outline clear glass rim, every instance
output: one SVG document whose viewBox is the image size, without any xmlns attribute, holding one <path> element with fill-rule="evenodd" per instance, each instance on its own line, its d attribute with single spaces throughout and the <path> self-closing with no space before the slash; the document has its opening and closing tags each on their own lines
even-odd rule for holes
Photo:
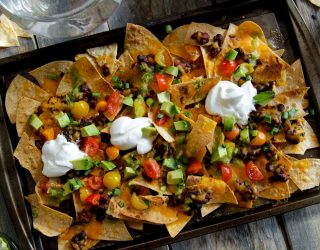
<svg viewBox="0 0 320 250">
<path fill-rule="evenodd" d="M 71 11 L 61 14 L 53 15 L 49 17 L 36 17 L 29 15 L 22 15 L 20 16 L 16 14 L 11 12 L 9 9 L 4 6 L 1 0 L 0 1 L 0 9 L 11 16 L 13 16 L 20 19 L 20 18 L 33 22 L 52 22 L 57 20 L 58 19 L 68 19 L 73 17 L 80 13 L 85 9 L 101 1 L 102 0 L 94 0 L 91 2 Z M 116 2 L 120 2 L 122 1 L 116 0 Z"/>
</svg>

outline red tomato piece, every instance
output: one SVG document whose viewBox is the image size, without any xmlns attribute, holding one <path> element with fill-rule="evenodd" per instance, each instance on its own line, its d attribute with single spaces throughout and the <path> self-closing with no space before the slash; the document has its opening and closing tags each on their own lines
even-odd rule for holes
<svg viewBox="0 0 320 250">
<path fill-rule="evenodd" d="M 220 71 L 223 75 L 227 77 L 231 77 L 232 73 L 233 74 L 237 67 L 238 66 L 236 61 L 229 61 L 225 59 L 221 62 L 220 67 Z"/>
<path fill-rule="evenodd" d="M 253 181 L 259 181 L 264 179 L 264 177 L 263 175 L 259 169 L 253 162 L 254 161 L 250 161 L 246 164 L 245 169 L 246 167 L 246 173 L 250 180 Z"/>
<path fill-rule="evenodd" d="M 84 200 L 92 206 L 98 206 L 100 201 L 100 194 L 92 194 L 90 195 Z"/>
<path fill-rule="evenodd" d="M 103 189 L 104 187 L 103 181 L 103 177 L 101 176 L 90 176 L 88 179 L 88 183 L 91 189 L 96 190 Z"/>
<path fill-rule="evenodd" d="M 221 167 L 221 171 L 223 180 L 224 181 L 226 182 L 231 179 L 232 175 L 232 169 L 228 164 L 223 163 L 220 167 Z"/>
<path fill-rule="evenodd" d="M 160 73 L 156 73 L 155 75 L 158 87 L 161 92 L 166 91 L 169 87 L 169 85 L 164 75 Z"/>
<path fill-rule="evenodd" d="M 98 152 L 100 145 L 98 141 L 95 137 L 85 137 L 83 143 L 83 148 L 84 152 L 88 154 L 89 157 L 95 156 Z"/>
<path fill-rule="evenodd" d="M 156 160 L 150 158 L 146 160 L 143 163 L 144 170 L 147 176 L 152 179 L 158 179 L 160 177 L 161 173 L 160 167 Z"/>
<path fill-rule="evenodd" d="M 118 110 L 121 103 L 121 97 L 119 93 L 115 91 L 109 96 L 109 98 L 107 100 L 106 107 L 107 111 L 112 115 L 114 115 L 117 111 Z"/>
<path fill-rule="evenodd" d="M 202 171 L 202 166 L 201 162 L 194 159 L 192 159 L 186 171 L 186 173 L 190 175 L 192 174 L 196 174 L 200 172 L 201 169 Z"/>
<path fill-rule="evenodd" d="M 157 126 L 161 126 L 165 124 L 168 118 L 168 116 L 167 115 L 162 113 L 162 112 L 159 111 L 161 110 L 157 110 L 155 113 L 154 121 Z M 159 119 L 158 115 L 161 114 L 161 118 Z"/>
</svg>

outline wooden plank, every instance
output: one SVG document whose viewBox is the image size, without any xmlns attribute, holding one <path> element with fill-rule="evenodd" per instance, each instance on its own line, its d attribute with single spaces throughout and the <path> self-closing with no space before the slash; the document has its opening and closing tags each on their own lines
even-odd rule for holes
<svg viewBox="0 0 320 250">
<path fill-rule="evenodd" d="M 319 33 L 320 27 L 320 8 L 312 4 L 308 1 L 304 0 L 296 0 L 296 3 L 299 10 L 301 14 L 315 41 L 318 46 L 318 49 L 320 53 L 320 31 Z"/>
<path fill-rule="evenodd" d="M 166 16 L 184 12 L 202 7 L 208 6 L 214 3 L 214 0 L 196 0 L 198 1 L 190 0 L 186 0 L 182 2 L 173 0 L 123 0 L 121 5 L 114 14 L 110 17 L 108 21 L 110 29 L 113 29 L 125 26 L 127 22 L 138 23 L 144 23 L 154 19 L 162 18 Z"/>
<path fill-rule="evenodd" d="M 289 243 L 292 249 L 319 249 L 320 233 L 320 203 L 309 207 L 290 212 L 283 215 L 284 225 L 285 223 L 285 229 L 287 233 Z"/>
<path fill-rule="evenodd" d="M 40 36 L 36 36 L 37 44 L 38 44 L 38 48 L 40 48 L 48 46 L 59 43 L 70 40 L 74 39 L 73 38 L 63 39 L 52 39 L 45 37 Z M 107 22 L 105 22 L 99 26 L 95 29 L 89 33 L 87 35 L 99 33 L 110 30 Z"/>
<path fill-rule="evenodd" d="M 179 249 L 188 250 L 199 249 L 203 250 L 220 249 L 218 250 L 225 249 L 231 250 L 236 249 L 242 249 L 246 250 L 251 249 L 267 249 L 265 250 L 274 249 L 287 249 L 286 243 L 280 227 L 275 217 L 266 219 L 239 226 L 214 233 L 196 238 L 173 244 L 170 246 L 174 250 L 181 250 Z"/>
</svg>

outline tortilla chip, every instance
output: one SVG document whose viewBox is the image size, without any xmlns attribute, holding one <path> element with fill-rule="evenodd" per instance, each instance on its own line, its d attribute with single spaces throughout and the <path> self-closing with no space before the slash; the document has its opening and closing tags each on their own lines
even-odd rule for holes
<svg viewBox="0 0 320 250">
<path fill-rule="evenodd" d="M 299 189 L 297 185 L 290 179 L 289 180 L 288 185 L 290 193 L 291 194 L 295 192 Z"/>
<path fill-rule="evenodd" d="M 274 53 L 278 55 L 280 57 L 282 57 L 285 51 L 285 49 L 277 49 L 279 50 L 275 50 Z"/>
<path fill-rule="evenodd" d="M 176 237 L 187 224 L 190 220 L 191 220 L 192 216 L 189 216 L 182 212 L 179 212 L 177 215 L 178 219 L 176 221 L 169 224 L 166 224 L 166 227 L 169 233 L 172 238 Z"/>
<path fill-rule="evenodd" d="M 60 235 L 58 241 L 70 241 L 75 235 L 80 233 L 84 231 L 87 237 L 92 240 L 103 240 L 122 241 L 126 241 L 133 240 L 125 225 L 123 221 L 121 220 L 105 217 L 102 222 L 92 219 L 89 223 L 77 224 L 70 227 L 67 231 Z"/>
<path fill-rule="evenodd" d="M 156 192 L 161 193 L 168 195 L 172 194 L 168 191 L 163 192 L 161 191 L 161 187 L 158 180 L 154 180 L 150 181 L 145 180 L 141 175 L 130 180 L 128 184 L 130 186 L 139 186 L 147 188 Z"/>
<path fill-rule="evenodd" d="M 251 21 L 243 21 L 238 27 L 238 35 L 241 37 L 248 35 L 252 37 L 259 37 L 259 39 L 265 43 L 267 42 L 263 31 L 261 27 L 257 24 Z"/>
<path fill-rule="evenodd" d="M 19 42 L 17 35 L 14 30 L 12 24 L 12 23 L 3 13 L 0 17 L 0 38 L 1 36 L 0 43 L 0 47 L 7 47 L 18 46 L 20 45 Z"/>
<path fill-rule="evenodd" d="M 189 134 L 187 135 L 186 146 L 185 152 L 187 157 L 193 157 L 199 161 L 202 162 L 203 159 L 206 153 L 206 146 L 211 143 L 213 142 L 214 136 L 214 131 L 217 123 L 213 120 L 202 115 L 199 115 L 197 120 L 193 128 Z"/>
<path fill-rule="evenodd" d="M 27 31 L 23 29 L 18 25 L 15 22 L 11 21 L 11 24 L 14 31 L 18 37 L 31 38 L 33 38 L 33 34 L 32 34 Z"/>
<path fill-rule="evenodd" d="M 112 114 L 107 110 L 103 112 L 103 115 L 110 121 L 112 121 L 117 117 L 123 106 L 122 100 L 124 99 L 124 96 L 120 95 L 120 101 L 121 99 L 120 105 L 117 106 L 117 110 L 114 110 L 116 111 Z M 107 88 L 109 88 L 108 86 Z M 116 92 L 115 90 L 114 92 Z"/>
<path fill-rule="evenodd" d="M 309 88 L 307 87 L 303 87 L 305 88 L 298 88 L 283 92 L 275 96 L 275 97 L 269 104 L 269 105 L 273 105 L 282 104 L 285 106 L 286 110 L 296 109 L 297 111 L 296 115 L 293 117 L 289 119 L 294 120 L 301 118 L 307 115 L 307 114 L 304 110 L 303 100 Z"/>
<path fill-rule="evenodd" d="M 224 38 L 226 31 L 226 30 L 219 27 L 216 27 L 206 23 L 198 23 L 192 22 L 188 27 L 184 42 L 186 44 L 199 46 L 199 44 L 196 40 L 191 38 L 193 34 L 200 31 L 201 32 L 206 32 L 209 36 L 210 37 L 208 43 L 204 44 L 205 45 L 211 44 L 213 41 L 214 36 L 218 35 L 216 34 L 221 34 Z"/>
<path fill-rule="evenodd" d="M 128 23 L 126 28 L 125 43 L 125 50 L 128 50 L 133 59 L 136 61 L 139 54 L 148 55 L 150 54 L 155 55 L 159 52 L 163 51 L 164 63 L 167 67 L 173 65 L 173 61 L 170 54 L 168 50 L 159 40 L 156 36 L 155 36 L 148 30 L 144 27 L 134 24 Z"/>
<path fill-rule="evenodd" d="M 101 94 L 101 98 L 105 98 L 105 97 L 110 95 L 115 91 L 109 82 L 108 82 L 104 79 L 103 78 L 93 81 L 87 83 L 87 85 L 93 93 L 96 92 Z"/>
<path fill-rule="evenodd" d="M 133 229 L 141 231 L 143 230 L 143 223 L 141 222 L 125 221 L 124 221 L 126 226 Z"/>
<path fill-rule="evenodd" d="M 186 186 L 187 192 L 191 195 L 192 199 L 201 201 L 206 195 L 210 195 L 210 200 L 207 204 L 227 203 L 232 204 L 239 204 L 233 192 L 230 188 L 224 181 L 210 177 L 202 176 L 195 176 L 189 175 L 186 181 Z"/>
<path fill-rule="evenodd" d="M 69 240 L 61 240 L 60 236 L 58 239 L 58 250 L 74 250 L 74 248 L 71 244 L 71 241 Z M 99 243 L 99 240 L 86 239 L 84 247 L 82 244 L 81 246 L 81 250 L 88 250 L 90 249 Z"/>
<path fill-rule="evenodd" d="M 82 80 L 87 83 L 103 78 L 99 72 L 94 64 L 89 60 L 87 56 L 83 56 L 73 63 L 71 67 L 71 73 L 73 69 L 77 69 L 76 70 Z"/>
<path fill-rule="evenodd" d="M 103 46 L 87 49 L 88 54 L 95 58 L 96 61 L 99 66 L 101 67 L 105 66 L 108 67 L 110 74 L 112 74 L 116 68 L 114 66 L 116 59 L 118 47 L 116 42 L 112 44 L 105 46 Z"/>
<path fill-rule="evenodd" d="M 48 95 L 49 94 L 35 84 L 20 75 L 17 75 L 12 81 L 7 91 L 5 101 L 5 105 L 7 113 L 11 123 L 15 123 L 16 121 L 17 107 L 20 100 L 23 96 L 26 97 L 42 102 Z"/>
<path fill-rule="evenodd" d="M 34 143 L 29 137 L 26 133 L 23 133 L 15 150 L 13 155 L 17 158 L 21 166 L 26 169 L 29 170 L 34 180 L 37 182 L 43 177 L 42 172 L 43 167 L 43 163 L 41 159 L 41 151 L 36 147 Z"/>
<path fill-rule="evenodd" d="M 48 63 L 29 72 L 29 74 L 33 76 L 39 83 L 41 87 L 44 83 L 46 78 L 48 78 L 51 73 L 54 73 L 59 75 L 60 73 L 64 73 L 68 71 L 73 63 L 72 61 L 60 60 L 62 61 L 55 61 Z"/>
<path fill-rule="evenodd" d="M 276 200 L 281 200 L 286 199 L 290 197 L 290 190 L 288 185 L 288 181 L 286 182 L 276 182 L 272 184 L 272 186 L 259 192 L 258 195 L 258 197 L 267 199 Z"/>
<path fill-rule="evenodd" d="M 220 207 L 223 204 L 217 204 L 211 203 L 213 204 L 206 204 L 202 205 L 201 210 L 201 214 L 202 218 L 206 216 Z"/>
<path fill-rule="evenodd" d="M 203 57 L 205 69 L 207 78 L 211 78 L 214 77 L 215 73 L 214 74 L 215 68 L 215 62 L 214 58 L 211 57 L 209 47 L 201 47 L 201 52 Z"/>
<path fill-rule="evenodd" d="M 59 207 L 60 203 L 57 199 L 52 198 L 48 193 L 41 188 L 44 184 L 42 183 L 46 183 L 48 180 L 48 178 L 42 175 L 38 181 L 37 182 L 35 188 L 35 192 L 37 196 L 37 198 L 40 204 L 45 205 L 52 207 Z"/>
<path fill-rule="evenodd" d="M 166 141 L 170 143 L 173 142 L 174 142 L 174 138 L 173 137 L 164 127 L 158 126 L 154 123 L 153 124 L 155 127 L 160 136 Z"/>
<path fill-rule="evenodd" d="M 59 96 L 63 96 L 67 94 L 73 90 L 73 80 L 72 73 L 70 72 L 66 72 L 60 81 L 60 82 L 56 91 L 56 95 Z"/>
<path fill-rule="evenodd" d="M 41 103 L 41 102 L 38 101 L 27 97 L 22 97 L 19 101 L 17 106 L 16 121 L 16 127 L 18 136 L 21 137 L 22 133 L 25 132 L 29 133 L 30 132 L 29 119 L 31 115 L 37 111 L 38 107 L 40 107 Z"/>
<path fill-rule="evenodd" d="M 219 77 L 214 77 L 216 78 L 206 79 L 199 79 L 188 82 L 181 83 L 173 85 L 172 85 L 171 89 L 171 93 L 172 101 L 173 102 L 177 105 L 182 108 L 187 105 L 189 105 L 200 101 L 204 99 L 207 95 L 211 88 L 219 82 L 221 78 Z"/>
<path fill-rule="evenodd" d="M 45 235 L 51 237 L 58 236 L 70 227 L 74 219 L 68 215 L 55 210 L 43 205 L 38 202 L 36 194 L 30 194 L 26 198 L 30 205 L 32 209 L 33 223 L 33 227 L 40 232 Z"/>
<path fill-rule="evenodd" d="M 275 144 L 276 147 L 284 153 L 287 154 L 298 154 L 302 155 L 305 154 L 306 150 L 314 148 L 320 147 L 320 145 L 317 136 L 308 122 L 304 119 L 303 120 L 304 125 L 303 128 L 305 132 L 305 137 L 303 141 L 297 144 L 287 143 L 288 142 L 283 143 L 279 143 Z"/>
<path fill-rule="evenodd" d="M 300 190 L 304 190 L 312 188 L 318 186 L 320 183 L 320 178 L 319 180 L 320 172 L 320 159 L 317 159 L 312 158 L 308 159 L 304 159 L 292 162 L 292 167 L 290 170 L 290 176 L 291 180 L 295 183 Z"/>
</svg>

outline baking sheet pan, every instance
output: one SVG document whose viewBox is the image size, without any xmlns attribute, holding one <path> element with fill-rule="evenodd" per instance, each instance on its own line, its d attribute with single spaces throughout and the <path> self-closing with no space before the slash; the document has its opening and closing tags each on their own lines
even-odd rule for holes
<svg viewBox="0 0 320 250">
<path fill-rule="evenodd" d="M 50 239 L 33 230 L 31 224 L 32 220 L 29 208 L 25 203 L 23 196 L 33 192 L 34 184 L 30 174 L 19 166 L 12 153 L 18 141 L 15 126 L 11 125 L 4 111 L 4 99 L 6 90 L 14 76 L 19 73 L 27 77 L 27 72 L 32 69 L 54 60 L 73 59 L 76 54 L 83 52 L 88 48 L 117 42 L 121 51 L 123 47 L 125 29 L 124 28 L 66 42 L 23 54 L 0 60 L 1 101 L 0 106 L 0 187 L 6 200 L 8 209 L 15 225 L 22 249 L 57 249 L 57 238 Z M 192 21 L 209 23 L 226 28 L 231 21 L 236 24 L 246 20 L 256 21 L 264 30 L 269 43 L 276 49 L 285 48 L 284 59 L 291 64 L 297 57 L 302 59 L 307 84 L 311 87 L 310 104 L 316 111 L 316 116 L 307 118 L 313 127 L 319 121 L 314 119 L 319 113 L 320 94 L 319 87 L 320 78 L 319 63 L 312 58 L 318 58 L 315 46 L 310 40 L 310 35 L 292 0 L 251 0 L 247 1 L 233 1 L 229 3 L 169 17 L 161 20 L 153 21 L 145 25 L 161 39 L 165 36 L 165 24 L 171 24 L 173 28 Z M 256 208 L 250 210 L 238 209 L 224 206 L 215 212 L 207 216 L 204 221 L 201 217 L 193 219 L 175 239 L 171 238 L 164 227 L 147 225 L 142 232 L 131 231 L 135 241 L 127 242 L 108 242 L 102 241 L 96 248 L 108 247 L 108 249 L 115 249 L 119 248 L 128 249 L 134 248 L 138 249 L 149 248 L 172 243 L 241 224 L 261 219 L 320 202 L 320 190 L 316 188 L 308 191 L 295 194 L 286 202 L 261 201 Z M 320 158 L 320 151 L 316 149 L 308 151 L 304 157 L 315 157 Z M 315 131 L 319 136 L 319 131 Z"/>
</svg>

